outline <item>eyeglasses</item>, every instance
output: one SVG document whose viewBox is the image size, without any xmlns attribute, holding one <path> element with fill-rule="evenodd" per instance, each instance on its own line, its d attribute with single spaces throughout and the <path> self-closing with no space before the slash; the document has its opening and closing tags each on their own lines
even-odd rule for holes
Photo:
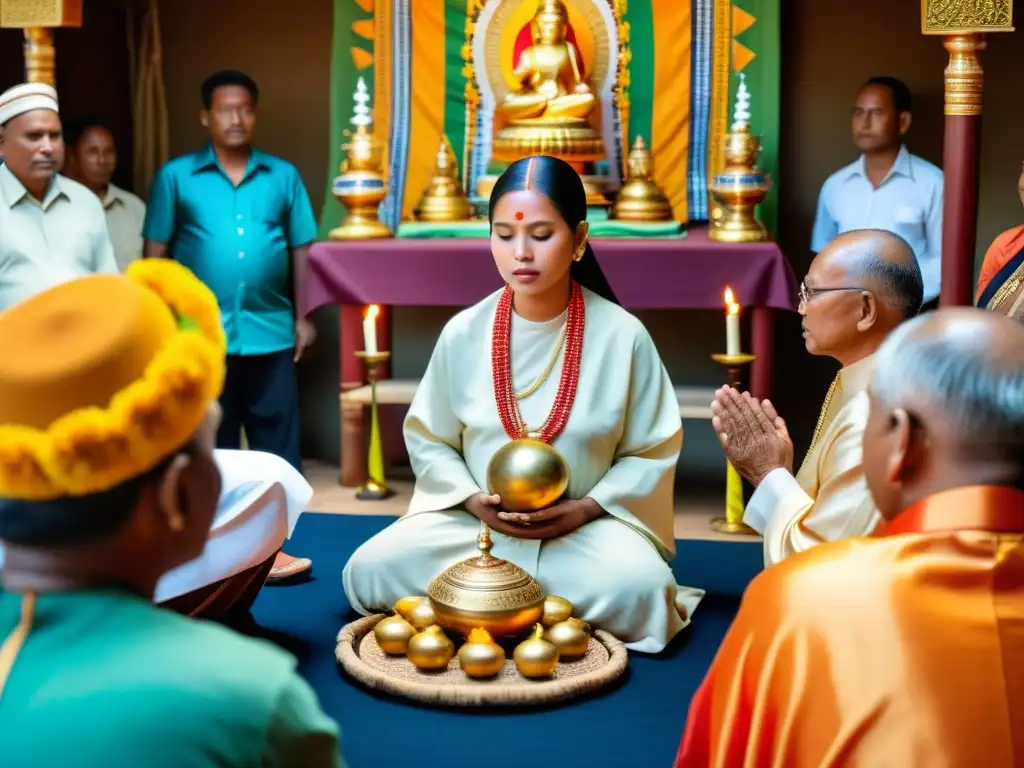
<svg viewBox="0 0 1024 768">
<path fill-rule="evenodd" d="M 817 295 L 834 292 L 851 291 L 864 291 L 865 289 L 861 287 L 841 287 L 819 288 L 814 288 L 807 286 L 806 281 L 802 281 L 799 291 L 799 299 L 801 304 L 806 304 Z"/>
</svg>

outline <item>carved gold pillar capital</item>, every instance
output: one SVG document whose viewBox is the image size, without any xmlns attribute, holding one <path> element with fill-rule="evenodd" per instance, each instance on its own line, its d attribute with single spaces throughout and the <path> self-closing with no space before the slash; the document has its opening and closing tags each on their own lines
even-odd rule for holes
<svg viewBox="0 0 1024 768">
<path fill-rule="evenodd" d="M 947 35 L 942 43 L 951 56 L 944 72 L 945 115 L 982 115 L 984 84 L 984 73 L 979 54 L 987 45 L 984 35 L 979 34 Z"/>
<path fill-rule="evenodd" d="M 19 28 L 25 30 L 25 76 L 27 82 L 39 82 L 55 87 L 55 51 L 53 43 L 53 29 L 57 27 L 80 27 L 82 23 L 82 0 L 0 0 L 0 28 Z"/>
</svg>

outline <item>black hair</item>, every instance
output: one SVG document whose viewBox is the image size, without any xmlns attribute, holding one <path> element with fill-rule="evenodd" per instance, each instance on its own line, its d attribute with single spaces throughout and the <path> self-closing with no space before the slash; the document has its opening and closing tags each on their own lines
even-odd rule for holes
<svg viewBox="0 0 1024 768">
<path fill-rule="evenodd" d="M 888 76 L 875 76 L 867 80 L 862 87 L 862 90 L 870 86 L 878 86 L 883 87 L 889 90 L 891 95 L 893 105 L 897 114 L 912 112 L 912 100 L 911 91 L 904 82 L 896 78 Z"/>
<path fill-rule="evenodd" d="M 877 283 L 881 291 L 895 308 L 899 310 L 904 320 L 918 315 L 923 304 L 923 277 L 913 249 L 907 241 L 899 235 L 887 230 L 868 229 L 863 231 L 875 234 L 878 239 L 866 239 L 859 251 L 854 271 Z"/>
<path fill-rule="evenodd" d="M 75 147 L 88 130 L 95 128 L 105 130 L 109 133 L 113 134 L 108 125 L 97 118 L 90 116 L 67 120 L 62 120 L 62 131 L 64 142 L 66 147 L 71 148 Z"/>
<path fill-rule="evenodd" d="M 214 93 L 218 88 L 230 86 L 237 86 L 245 88 L 250 94 L 254 106 L 258 104 L 259 98 L 259 89 L 254 80 L 244 73 L 236 70 L 223 70 L 214 73 L 205 79 L 201 87 L 201 98 L 204 108 L 209 110 L 212 105 Z"/>
<path fill-rule="evenodd" d="M 25 547 L 71 548 L 99 541 L 113 535 L 123 528 L 134 513 L 145 488 L 159 479 L 168 468 L 174 456 L 180 453 L 194 454 L 196 450 L 195 442 L 190 442 L 151 469 L 109 490 L 84 496 L 66 497 L 43 501 L 29 501 L 13 499 L 0 499 L 0 540 Z"/>
<path fill-rule="evenodd" d="M 490 197 L 488 214 L 489 222 L 493 224 L 494 210 L 498 201 L 507 193 L 529 189 L 547 196 L 573 232 L 587 217 L 587 206 L 586 193 L 579 175 L 575 169 L 565 161 L 547 155 L 539 155 L 516 161 L 505 170 L 495 184 Z M 598 262 L 588 238 L 583 258 L 571 264 L 570 273 L 573 280 L 598 295 L 614 303 L 619 303 Z"/>
</svg>

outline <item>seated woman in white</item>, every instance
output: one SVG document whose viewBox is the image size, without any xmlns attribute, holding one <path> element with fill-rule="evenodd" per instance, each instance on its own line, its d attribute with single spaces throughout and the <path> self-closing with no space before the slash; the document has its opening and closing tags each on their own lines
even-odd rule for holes
<svg viewBox="0 0 1024 768">
<path fill-rule="evenodd" d="M 507 287 L 454 317 L 443 330 L 403 427 L 416 484 L 408 513 L 357 549 L 343 571 L 344 588 L 352 608 L 364 614 L 388 609 L 403 596 L 424 594 L 430 581 L 449 565 L 473 555 L 481 519 L 493 529 L 493 555 L 512 561 L 533 575 L 547 592 L 570 599 L 579 616 L 619 638 L 635 651 L 658 653 L 686 625 L 703 592 L 678 587 L 667 562 L 674 556 L 673 499 L 675 471 L 683 437 L 675 392 L 654 345 L 641 322 L 618 306 L 587 241 L 586 196 L 579 176 L 567 163 L 542 155 L 513 163 L 499 179 L 490 199 L 491 249 Z M 503 512 L 500 498 L 486 493 L 486 469 L 493 454 L 510 440 L 537 433 L 559 451 L 570 467 L 570 483 L 564 499 L 546 510 L 528 514 Z"/>
</svg>

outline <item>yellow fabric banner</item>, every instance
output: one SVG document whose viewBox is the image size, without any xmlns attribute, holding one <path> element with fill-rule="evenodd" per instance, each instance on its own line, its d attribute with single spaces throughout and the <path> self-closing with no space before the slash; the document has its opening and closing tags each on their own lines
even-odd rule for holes
<svg viewBox="0 0 1024 768">
<path fill-rule="evenodd" d="M 411 20 L 411 75 L 408 161 L 402 210 L 403 219 L 410 217 L 433 173 L 444 128 L 446 98 L 445 67 L 445 0 L 415 0 L 409 4 Z"/>
<path fill-rule="evenodd" d="M 651 148 L 655 180 L 661 185 L 672 206 L 675 220 L 688 222 L 687 174 L 690 131 L 691 43 L 692 39 L 690 5 L 672 0 L 651 0 L 654 52 L 654 75 Z M 635 137 L 629 137 L 630 145 Z"/>
</svg>

